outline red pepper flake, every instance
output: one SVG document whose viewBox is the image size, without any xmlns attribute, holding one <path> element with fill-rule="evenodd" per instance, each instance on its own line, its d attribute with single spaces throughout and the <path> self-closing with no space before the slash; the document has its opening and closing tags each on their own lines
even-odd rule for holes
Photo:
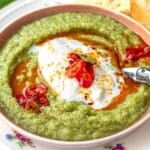
<svg viewBox="0 0 150 150">
<path fill-rule="evenodd" d="M 31 86 L 30 86 L 24 89 L 24 90 L 23 94 L 16 96 L 17 99 L 19 104 L 25 108 L 25 110 L 31 110 L 33 112 L 39 112 L 39 110 L 41 106 L 45 106 L 49 105 L 49 102 L 46 96 L 47 90 L 48 90 L 46 86 L 42 84 L 36 84 Z"/>
<path fill-rule="evenodd" d="M 150 57 L 150 46 L 143 44 L 144 45 L 140 45 L 132 48 L 127 49 L 126 55 L 127 59 L 133 60 L 137 60 L 144 57 Z"/>
<path fill-rule="evenodd" d="M 89 88 L 92 84 L 94 79 L 94 73 L 93 64 L 89 64 L 91 63 L 85 61 L 81 59 L 79 55 L 74 53 L 70 53 L 68 56 L 70 65 L 67 68 L 67 74 L 69 78 L 76 78 L 79 83 L 80 86 L 85 88 Z"/>
<path fill-rule="evenodd" d="M 73 78 L 82 73 L 82 72 L 85 68 L 86 64 L 83 60 L 78 60 L 80 61 L 73 61 L 69 66 L 67 69 L 67 74 L 69 78 Z"/>
</svg>

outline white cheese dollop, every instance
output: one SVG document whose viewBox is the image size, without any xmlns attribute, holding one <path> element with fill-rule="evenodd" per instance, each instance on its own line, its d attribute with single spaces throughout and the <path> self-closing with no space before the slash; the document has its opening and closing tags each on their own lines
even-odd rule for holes
<svg viewBox="0 0 150 150">
<path fill-rule="evenodd" d="M 37 52 L 38 49 L 38 62 L 41 73 L 43 77 L 48 84 L 58 97 L 67 102 L 72 101 L 79 101 L 89 105 L 94 109 L 99 109 L 103 108 L 107 106 L 111 103 L 113 98 L 119 95 L 122 89 L 117 87 L 121 87 L 122 83 L 124 82 L 123 77 L 120 77 L 115 74 L 117 70 L 117 67 L 113 66 L 111 63 L 111 57 L 103 57 L 94 50 L 90 45 L 86 45 L 82 42 L 77 40 L 71 39 L 64 37 L 60 37 L 47 41 L 40 45 L 34 45 L 31 49 L 36 49 Z M 87 55 L 90 55 L 95 56 L 96 60 L 97 58 L 97 63 L 94 67 L 94 72 L 95 76 L 94 80 L 92 84 L 89 88 L 85 88 L 81 87 L 76 79 L 67 77 L 66 73 L 66 69 L 69 64 L 67 56 L 68 56 L 68 54 L 75 51 L 79 51 Z M 100 52 L 103 49 L 99 49 Z"/>
</svg>

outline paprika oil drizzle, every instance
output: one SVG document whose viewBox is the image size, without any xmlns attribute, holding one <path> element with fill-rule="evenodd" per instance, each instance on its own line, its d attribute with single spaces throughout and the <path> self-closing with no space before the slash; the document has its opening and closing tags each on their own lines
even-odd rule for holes
<svg viewBox="0 0 150 150">
<path fill-rule="evenodd" d="M 37 75 L 38 67 L 34 67 L 34 68 L 30 70 L 31 72 L 30 76 L 26 74 L 29 72 L 27 65 L 29 63 L 29 59 L 26 59 L 24 60 L 16 66 L 10 80 L 10 84 L 12 88 L 14 97 L 16 97 L 17 101 L 20 105 L 21 106 L 27 111 L 33 112 L 35 113 L 39 113 L 41 112 L 40 109 L 41 106 L 45 106 L 49 105 L 49 102 L 46 96 L 47 90 L 48 90 L 46 86 L 43 84 L 37 82 Z M 17 78 L 19 75 L 23 75 L 24 76 L 23 81 L 22 79 L 20 83 Z M 27 83 L 29 82 L 30 84 Z"/>
<path fill-rule="evenodd" d="M 122 89 L 119 95 L 113 98 L 112 102 L 106 107 L 102 109 L 104 110 L 110 110 L 114 108 L 118 105 L 122 103 L 128 95 L 137 91 L 139 86 L 139 84 L 130 79 L 126 78 L 125 80 L 125 84 L 124 84 Z"/>
<path fill-rule="evenodd" d="M 33 68 L 32 70 L 32 74 L 31 76 L 27 76 L 28 71 L 27 64 L 29 63 L 29 59 L 26 59 L 21 62 L 21 63 L 16 66 L 12 75 L 10 79 L 10 85 L 12 88 L 14 97 L 16 95 L 17 95 L 21 94 L 26 86 L 27 82 L 30 82 L 32 86 L 32 84 L 37 84 L 36 80 L 38 75 L 38 67 Z M 125 83 L 123 85 L 122 89 L 119 95 L 113 98 L 112 102 L 106 107 L 102 109 L 104 110 L 109 110 L 115 108 L 117 105 L 122 103 L 128 95 L 137 91 L 139 86 L 139 84 L 130 79 L 126 78 L 124 79 Z M 112 58 L 113 56 L 112 62 L 115 66 L 119 68 L 119 69 L 121 73 L 121 68 L 125 66 L 136 66 L 138 65 L 137 61 L 130 61 L 124 62 L 126 61 L 121 61 L 121 59 L 117 60 L 118 58 L 118 54 L 117 57 L 113 51 L 111 54 Z M 22 74 L 23 74 L 25 78 L 24 79 L 22 82 L 19 82 L 17 78 L 18 74 L 19 75 Z M 37 43 L 37 45 L 41 45 L 45 43 L 46 41 L 52 39 L 50 38 L 49 38 Z M 86 41 L 85 39 L 84 43 L 89 44 L 94 46 L 95 44 L 94 42 Z M 74 38 L 75 35 L 73 34 L 68 34 L 67 36 L 71 38 Z M 57 37 L 61 36 L 63 35 L 60 35 Z M 65 35 L 64 33 L 63 36 Z M 144 58 L 143 61 L 145 60 Z"/>
<path fill-rule="evenodd" d="M 27 76 L 28 71 L 27 64 L 29 63 L 29 59 L 26 59 L 24 60 L 16 66 L 11 76 L 10 81 L 10 85 L 13 91 L 13 95 L 15 96 L 20 94 L 22 93 L 24 88 L 26 87 L 28 81 L 29 82 L 32 84 L 36 84 L 37 72 L 38 68 L 36 67 L 32 69 L 32 74 L 31 76 Z M 24 76 L 24 80 L 23 78 L 22 82 L 19 82 L 17 78 L 18 75 L 22 75 Z"/>
</svg>

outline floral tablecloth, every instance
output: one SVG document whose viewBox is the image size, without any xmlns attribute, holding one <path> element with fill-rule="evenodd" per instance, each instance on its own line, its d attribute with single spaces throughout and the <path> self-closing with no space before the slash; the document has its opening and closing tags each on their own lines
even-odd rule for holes
<svg viewBox="0 0 150 150">
<path fill-rule="evenodd" d="M 0 120 L 0 150 L 52 150 L 51 148 L 46 146 L 46 145 L 33 140 L 34 139 L 29 139 L 23 136 L 12 129 L 2 120 Z M 123 138 L 108 144 L 102 146 L 97 149 L 102 150 L 150 150 L 150 120 L 149 120 L 141 127 L 129 135 Z M 55 5 L 59 5 L 69 3 L 75 3 L 75 0 L 26 0 L 17 0 L 17 2 L 15 2 L 5 8 L 1 10 L 0 10 L 0 28 L 4 26 L 6 21 L 10 20 L 10 19 L 14 18 L 20 14 L 20 15 L 24 13 L 24 9 L 20 10 L 17 9 L 28 3 L 32 3 L 32 4 L 27 6 L 26 8 L 26 12 L 31 10 L 31 6 L 33 11 L 33 9 L 35 9 L 42 8 Z M 35 3 L 37 4 L 32 5 L 35 1 L 40 1 L 40 3 Z M 3 22 L 1 20 L 3 18 L 5 18 Z M 10 17 L 9 13 L 10 14 L 12 15 Z M 8 16 L 7 18 L 4 16 Z"/>
<path fill-rule="evenodd" d="M 0 150 L 54 150 L 49 147 L 46 147 L 46 145 L 33 140 L 34 139 L 29 139 L 23 136 L 12 129 L 4 122 L 1 119 L 0 122 Z M 100 147 L 99 146 L 99 150 L 150 150 L 150 120 L 141 127 L 134 132 L 124 138 L 118 140 L 111 143 L 109 143 Z M 98 150 L 97 148 L 96 150 Z"/>
</svg>

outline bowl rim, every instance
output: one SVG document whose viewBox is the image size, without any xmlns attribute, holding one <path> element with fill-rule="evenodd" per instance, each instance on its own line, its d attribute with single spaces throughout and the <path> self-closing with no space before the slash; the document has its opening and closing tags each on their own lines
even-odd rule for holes
<svg viewBox="0 0 150 150">
<path fill-rule="evenodd" d="M 115 139 L 126 136 L 126 135 L 135 130 L 138 128 L 148 120 L 150 119 L 150 110 L 148 110 L 142 117 L 133 124 L 127 128 L 124 129 L 116 133 L 109 136 L 108 136 L 101 138 L 89 140 L 79 141 L 66 141 L 54 139 L 51 139 L 37 135 L 26 130 L 22 128 L 12 121 L 2 112 L 0 112 L 0 118 L 3 120 L 14 129 L 25 136 L 33 139 L 38 140 L 45 142 L 50 143 L 61 145 L 63 144 L 72 146 L 79 146 L 77 145 L 81 146 L 87 144 L 91 144 L 104 143 L 115 140 Z"/>
<path fill-rule="evenodd" d="M 93 6 L 80 4 L 63 4 L 65 5 L 55 6 L 50 6 L 46 8 L 42 8 L 28 13 L 27 14 L 20 17 L 16 18 L 16 20 L 10 23 L 3 28 L 0 34 L 0 45 L 6 42 L 4 42 L 7 38 L 4 37 L 10 37 L 16 31 L 11 29 L 16 28 L 19 26 L 16 27 L 16 23 L 22 20 L 22 21 L 19 27 L 26 24 L 32 21 L 51 14 L 50 13 L 72 12 L 76 11 L 77 12 L 86 12 L 99 14 L 103 15 L 108 16 L 120 22 L 129 28 L 141 37 L 141 34 L 143 39 L 149 46 L 150 44 L 150 36 L 149 31 L 145 28 L 139 23 L 131 18 L 130 17 L 118 12 L 113 11 L 100 7 Z M 129 127 L 118 132 L 112 135 L 105 137 L 91 140 L 77 141 L 65 141 L 53 139 L 51 139 L 34 134 L 22 128 L 9 119 L 9 117 L 0 110 L 0 118 L 1 118 L 13 128 L 17 130 L 19 132 L 28 137 L 45 142 L 56 144 L 74 145 L 75 146 L 80 145 L 102 143 L 106 142 L 111 141 L 120 137 L 124 136 L 130 132 L 134 130 L 140 126 L 149 119 L 150 119 L 150 111 L 148 108 L 148 111 L 138 120 Z M 40 17 L 36 14 L 42 13 L 40 12 L 45 12 Z M 32 19 L 28 22 L 28 18 L 32 16 L 35 15 Z M 6 32 L 10 31 L 10 33 Z M 137 29 L 134 28 L 137 27 Z M 125 22 L 127 21 L 128 23 Z"/>
</svg>

